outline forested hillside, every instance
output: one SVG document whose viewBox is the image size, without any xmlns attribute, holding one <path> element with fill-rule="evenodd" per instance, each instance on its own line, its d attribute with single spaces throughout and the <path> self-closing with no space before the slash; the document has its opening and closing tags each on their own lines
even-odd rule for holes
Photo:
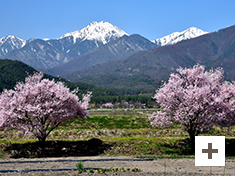
<svg viewBox="0 0 235 176">
<path fill-rule="evenodd" d="M 27 75 L 31 75 L 36 72 L 38 72 L 38 71 L 20 61 L 14 61 L 6 59 L 2 60 L 0 58 L 0 90 L 1 92 L 4 88 L 8 89 L 12 89 L 15 86 L 16 82 L 23 81 L 24 81 L 27 76 Z M 84 93 L 88 91 L 92 91 L 94 96 L 101 95 L 101 96 L 110 95 L 118 95 L 113 92 L 109 90 L 96 87 L 95 86 L 84 83 L 77 82 L 73 83 L 69 82 L 62 78 L 59 78 L 44 74 L 44 77 L 49 79 L 53 79 L 56 81 L 61 81 L 63 82 L 72 90 L 78 87 L 81 93 Z"/>
<path fill-rule="evenodd" d="M 27 75 L 28 74 L 32 74 L 37 71 L 36 70 L 19 61 L 14 61 L 6 59 L 2 60 L 0 58 L 0 92 L 1 90 L 1 93 L 4 88 L 8 89 L 12 89 L 14 86 L 16 82 L 20 81 L 24 81 L 24 80 Z"/>
<path fill-rule="evenodd" d="M 152 100 L 150 95 L 138 95 L 146 92 L 142 89 L 135 89 L 137 90 L 129 89 L 113 89 L 115 90 L 96 87 L 92 85 L 84 83 L 78 82 L 71 82 L 64 80 L 66 79 L 51 76 L 44 73 L 44 77 L 49 79 L 53 79 L 56 81 L 61 81 L 72 90 L 76 89 L 78 86 L 79 90 L 79 95 L 81 98 L 83 93 L 84 94 L 89 91 L 93 92 L 92 93 L 91 103 L 95 104 L 95 106 L 97 106 L 107 102 L 118 103 L 125 102 L 123 101 L 132 102 L 137 102 L 149 104 Z M 31 75 L 35 72 L 37 72 L 38 71 L 20 61 L 14 61 L 6 59 L 2 60 L 1 58 L 0 61 L 0 90 L 2 93 L 3 89 L 10 89 L 14 88 L 15 84 L 20 81 L 24 81 L 27 76 L 27 75 Z"/>
</svg>

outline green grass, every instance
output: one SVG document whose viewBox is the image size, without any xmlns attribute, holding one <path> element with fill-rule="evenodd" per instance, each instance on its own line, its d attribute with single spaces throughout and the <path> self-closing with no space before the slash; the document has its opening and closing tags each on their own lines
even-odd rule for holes
<svg viewBox="0 0 235 176">
<path fill-rule="evenodd" d="M 82 167 L 78 167 L 78 168 L 77 172 L 80 173 L 87 173 L 85 172 L 92 173 L 100 173 L 115 172 L 142 172 L 142 170 L 137 168 L 129 169 L 131 168 L 124 169 L 123 167 L 121 168 L 112 168 L 114 167 L 107 168 L 101 169 L 103 168 L 97 168 L 96 170 L 92 169 L 88 169 L 88 170 L 83 169 L 83 166 L 81 162 L 76 166 L 82 165 Z"/>
<path fill-rule="evenodd" d="M 93 129 L 91 128 L 98 129 L 131 129 L 150 128 L 154 128 L 149 126 L 149 120 L 143 117 L 123 116 L 94 116 L 88 118 L 84 121 L 81 121 L 77 120 L 73 121 L 71 125 L 66 125 L 59 127 L 62 129 L 71 129 L 75 127 L 77 128 L 75 129 Z"/>
<path fill-rule="evenodd" d="M 189 147 L 187 144 L 185 137 L 150 137 L 140 136 L 137 136 L 133 137 L 118 137 L 109 139 L 110 140 L 109 141 L 114 143 L 114 146 L 112 150 L 106 151 L 104 155 L 137 155 L 141 156 L 148 155 L 184 155 L 189 153 Z M 182 141 L 186 141 L 181 146 Z M 104 140 L 108 140 L 108 139 L 104 139 Z"/>
<path fill-rule="evenodd" d="M 83 162 L 79 161 L 81 162 L 77 163 L 76 168 L 77 166 L 77 171 L 79 172 L 83 171 L 83 166 L 84 166 Z"/>
<path fill-rule="evenodd" d="M 52 131 L 52 133 L 48 136 L 47 140 L 70 141 L 87 140 L 94 137 L 113 145 L 111 149 L 104 152 L 102 155 L 121 155 L 150 158 L 191 158 L 195 157 L 189 154 L 190 146 L 188 133 L 181 126 L 177 125 L 166 128 L 159 128 L 150 126 L 150 122 L 146 114 L 157 110 L 132 110 L 128 111 L 124 110 L 95 110 L 88 112 L 90 113 L 90 117 L 83 121 L 77 120 L 72 120 L 65 123 L 58 128 Z M 9 131 L 2 131 L 0 133 L 0 158 L 6 157 L 4 151 L 6 145 L 21 143 L 35 142 L 38 140 L 33 136 L 20 137 L 17 135 L 21 132 Z M 234 157 L 235 155 L 234 149 L 235 141 L 235 126 L 231 127 L 228 133 L 227 128 L 221 129 L 218 127 L 213 127 L 209 132 L 200 135 L 210 136 L 226 136 L 226 142 L 227 158 Z"/>
<path fill-rule="evenodd" d="M 84 121 L 78 120 L 69 121 L 63 124 L 59 127 L 60 129 L 69 130 L 76 128 L 77 130 L 82 129 L 132 129 L 149 128 L 154 129 L 154 127 L 151 127 L 147 115 L 145 115 L 139 114 L 139 111 L 133 110 L 132 110 L 128 112 L 124 110 L 98 110 L 96 111 L 91 111 L 89 112 L 90 116 L 86 119 Z"/>
</svg>

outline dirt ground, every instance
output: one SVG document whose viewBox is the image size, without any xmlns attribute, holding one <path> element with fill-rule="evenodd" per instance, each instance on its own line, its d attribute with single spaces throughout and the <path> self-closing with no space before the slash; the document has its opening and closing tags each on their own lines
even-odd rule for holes
<svg viewBox="0 0 235 176">
<path fill-rule="evenodd" d="M 143 170 L 143 172 L 125 172 L 105 173 L 101 174 L 95 173 L 89 173 L 79 174 L 74 171 L 70 171 L 36 172 L 20 172 L 4 173 L 0 173 L 0 175 L 7 176 L 15 176 L 20 175 L 27 176 L 32 175 L 37 176 L 50 175 L 50 176 L 54 175 L 58 176 L 67 175 L 81 175 L 85 176 L 91 175 L 95 176 L 101 175 L 114 176 L 122 175 L 126 176 L 139 175 L 143 176 L 148 175 L 152 176 L 157 175 L 205 175 L 235 175 L 235 159 L 226 159 L 226 167 L 195 167 L 195 159 L 155 159 L 151 161 L 114 161 L 84 161 L 84 167 L 92 167 L 109 168 L 111 167 L 116 168 L 120 168 L 124 167 L 125 169 L 129 168 L 132 169 L 136 167 Z M 15 159 L 0 159 L 0 170 L 18 170 L 41 169 L 66 168 L 76 168 L 77 161 L 55 162 L 53 161 L 58 160 L 82 160 L 86 159 L 89 160 L 117 158 L 124 158 L 131 159 L 131 157 L 105 157 L 98 156 L 94 157 L 74 157 L 52 158 L 28 159 L 23 158 Z M 17 161 L 35 161 L 39 160 L 42 162 L 32 163 L 27 162 L 23 163 L 11 163 Z M 9 163 L 1 163 L 3 162 L 7 162 L 10 161 Z"/>
</svg>

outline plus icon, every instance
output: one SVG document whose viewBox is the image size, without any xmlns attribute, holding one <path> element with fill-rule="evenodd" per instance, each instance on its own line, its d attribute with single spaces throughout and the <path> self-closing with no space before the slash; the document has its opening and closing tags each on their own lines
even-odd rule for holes
<svg viewBox="0 0 235 176">
<path fill-rule="evenodd" d="M 225 166 L 225 136 L 195 136 L 195 166 Z M 212 145 L 213 143 L 213 147 Z M 212 158 L 213 156 L 213 160 Z"/>
<path fill-rule="evenodd" d="M 208 149 L 202 149 L 202 153 L 208 153 L 208 159 L 212 159 L 212 153 L 218 153 L 218 149 L 212 149 L 212 143 L 208 143 Z"/>
</svg>

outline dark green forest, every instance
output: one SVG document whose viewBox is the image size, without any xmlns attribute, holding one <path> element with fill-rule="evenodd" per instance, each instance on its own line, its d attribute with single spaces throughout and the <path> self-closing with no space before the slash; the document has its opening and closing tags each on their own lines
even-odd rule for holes
<svg viewBox="0 0 235 176">
<path fill-rule="evenodd" d="M 152 98 L 153 94 L 146 94 L 149 92 L 147 92 L 143 89 L 129 89 L 121 88 L 123 89 L 100 88 L 89 84 L 78 82 L 71 82 L 64 80 L 66 79 L 51 76 L 44 73 L 44 77 L 49 79 L 52 80 L 64 82 L 64 84 L 72 90 L 77 89 L 75 88 L 79 87 L 79 91 L 78 95 L 81 99 L 83 93 L 84 95 L 86 92 L 91 91 L 92 93 L 91 103 L 95 104 L 96 107 L 104 103 L 110 102 L 114 103 L 118 103 L 127 102 L 131 103 L 135 102 L 144 103 L 148 105 L 152 104 L 153 102 Z M 18 61 L 14 61 L 7 59 L 0 59 L 0 90 L 2 93 L 3 89 L 13 89 L 16 83 L 20 81 L 24 81 L 27 76 L 33 74 L 38 71 L 22 62 Z"/>
</svg>

